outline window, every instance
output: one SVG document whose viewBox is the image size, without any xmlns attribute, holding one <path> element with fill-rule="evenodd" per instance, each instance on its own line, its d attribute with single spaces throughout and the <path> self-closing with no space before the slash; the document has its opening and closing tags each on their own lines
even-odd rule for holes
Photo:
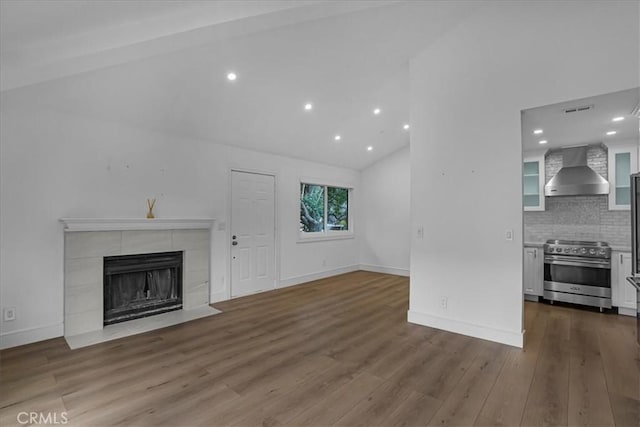
<svg viewBox="0 0 640 427">
<path fill-rule="evenodd" d="M 347 188 L 313 184 L 305 183 L 300 183 L 300 232 L 310 237 L 311 233 L 324 236 L 344 234 L 352 231 L 352 225 L 350 219 L 350 200 L 351 190 Z"/>
</svg>

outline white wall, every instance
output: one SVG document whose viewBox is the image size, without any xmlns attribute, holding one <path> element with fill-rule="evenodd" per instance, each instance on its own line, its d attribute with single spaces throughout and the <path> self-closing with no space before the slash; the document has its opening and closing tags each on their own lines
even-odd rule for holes
<svg viewBox="0 0 640 427">
<path fill-rule="evenodd" d="M 213 217 L 228 230 L 227 210 L 229 185 L 229 168 L 234 167 L 277 174 L 277 209 L 280 252 L 279 265 L 280 285 L 290 285 L 339 272 L 357 269 L 359 262 L 357 239 L 298 244 L 297 240 L 299 225 L 299 176 L 310 176 L 353 185 L 356 207 L 359 201 L 360 172 L 240 149 L 204 141 L 190 140 L 172 135 L 134 128 L 120 123 L 106 122 L 36 107 L 34 96 L 46 96 L 46 90 L 35 92 L 18 90 L 2 93 L 1 124 L 0 298 L 2 307 L 16 307 L 17 320 L 1 324 L 2 346 L 13 345 L 62 335 L 63 303 L 63 231 L 58 219 L 64 217 L 144 217 L 146 213 L 146 198 L 157 197 L 156 217 Z M 213 298 L 219 300 L 228 296 L 227 230 L 213 232 L 212 270 L 211 274 Z"/>
<path fill-rule="evenodd" d="M 425 240 L 413 237 L 411 255 L 410 321 L 518 346 L 522 346 L 522 250 L 521 141 L 520 110 L 639 86 L 638 51 L 639 47 L 638 2 L 598 2 L 497 2 L 444 36 L 413 60 L 411 66 L 411 206 L 413 230 L 425 226 Z M 505 241 L 506 229 L 514 229 L 514 241 Z M 447 308 L 441 308 L 441 297 L 448 297 Z"/>
<path fill-rule="evenodd" d="M 362 171 L 361 178 L 361 219 L 358 229 L 360 241 L 360 258 L 361 268 L 368 270 L 409 276 L 410 248 L 410 154 L 408 146 L 384 158 Z"/>
</svg>

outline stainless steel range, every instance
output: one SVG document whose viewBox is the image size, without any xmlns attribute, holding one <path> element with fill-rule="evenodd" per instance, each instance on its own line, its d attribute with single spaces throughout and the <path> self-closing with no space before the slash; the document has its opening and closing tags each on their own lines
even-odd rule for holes
<svg viewBox="0 0 640 427">
<path fill-rule="evenodd" d="M 551 301 L 559 301 L 599 307 L 601 312 L 604 308 L 611 308 L 611 249 L 607 243 L 603 242 L 570 241 L 566 240 L 548 240 L 544 246 L 544 298 Z"/>
</svg>

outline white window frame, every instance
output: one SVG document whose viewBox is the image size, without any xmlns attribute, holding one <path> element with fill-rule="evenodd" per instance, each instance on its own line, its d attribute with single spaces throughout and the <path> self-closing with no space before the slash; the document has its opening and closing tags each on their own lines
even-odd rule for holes
<svg viewBox="0 0 640 427">
<path fill-rule="evenodd" d="M 298 193 L 298 202 L 300 204 L 301 188 L 302 184 L 318 186 L 324 187 L 324 227 L 323 231 L 315 232 L 309 232 L 299 231 L 298 243 L 327 240 L 349 239 L 354 237 L 354 232 L 353 195 L 354 189 L 352 185 L 330 182 L 325 182 L 320 180 L 314 179 L 301 178 L 298 183 L 297 189 Z M 328 187 L 339 188 L 348 190 L 348 230 L 327 230 L 328 203 Z M 298 215 L 298 222 L 297 226 L 299 227 L 299 212 Z M 298 210 L 300 206 L 298 203 Z"/>
</svg>

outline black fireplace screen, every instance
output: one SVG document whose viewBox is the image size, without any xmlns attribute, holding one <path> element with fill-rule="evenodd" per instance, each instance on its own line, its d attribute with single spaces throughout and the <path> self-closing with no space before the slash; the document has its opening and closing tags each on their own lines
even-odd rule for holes
<svg viewBox="0 0 640 427">
<path fill-rule="evenodd" d="M 118 256 L 104 257 L 104 325 L 107 325 L 137 318 L 153 315 L 182 308 L 182 274 L 183 252 L 172 252 Z"/>
</svg>

